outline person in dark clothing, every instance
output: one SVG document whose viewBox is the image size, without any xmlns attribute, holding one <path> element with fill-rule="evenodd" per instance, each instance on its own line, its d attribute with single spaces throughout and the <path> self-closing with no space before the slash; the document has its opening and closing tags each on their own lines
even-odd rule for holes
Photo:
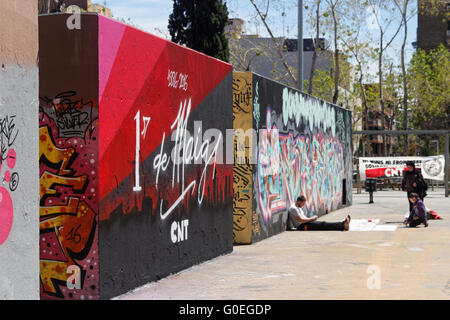
<svg viewBox="0 0 450 320">
<path fill-rule="evenodd" d="M 413 205 L 409 200 L 412 193 L 416 193 L 419 197 L 422 202 L 427 194 L 426 191 L 428 187 L 421 173 L 420 169 L 415 167 L 414 161 L 409 161 L 405 164 L 407 165 L 407 170 L 403 172 L 402 186 L 402 190 L 407 193 L 409 204 L 409 208 L 411 212 Z"/>
<path fill-rule="evenodd" d="M 316 221 L 319 217 L 315 216 L 311 218 L 307 218 L 302 209 L 306 202 L 306 199 L 303 195 L 297 198 L 296 203 L 289 209 L 288 214 L 288 229 L 294 228 L 300 231 L 348 231 L 351 217 L 349 215 L 344 221 L 338 222 L 334 222 Z"/>
<path fill-rule="evenodd" d="M 412 209 L 409 216 L 404 222 L 405 226 L 409 224 L 409 227 L 416 227 L 421 224 L 423 223 L 427 228 L 428 226 L 426 215 L 426 210 L 424 205 L 418 194 L 414 193 L 411 193 L 409 200 L 413 205 Z"/>
</svg>

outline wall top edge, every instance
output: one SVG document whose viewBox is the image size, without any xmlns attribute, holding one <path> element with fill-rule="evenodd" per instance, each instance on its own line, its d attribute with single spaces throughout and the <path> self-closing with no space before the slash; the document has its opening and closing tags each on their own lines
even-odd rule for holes
<svg viewBox="0 0 450 320">
<path fill-rule="evenodd" d="M 144 30 L 140 29 L 117 20 L 103 15 L 95 12 L 81 12 L 80 15 L 83 16 L 97 16 L 99 20 L 99 32 L 101 32 L 102 26 L 100 22 L 101 20 L 105 20 L 122 25 L 128 28 L 151 36 L 157 38 L 170 44 L 196 53 L 204 56 L 209 59 L 215 60 L 217 62 L 228 66 L 231 73 L 233 67 L 231 64 L 211 56 L 209 56 L 203 53 L 190 48 L 185 46 L 180 45 Z M 49 14 L 40 14 L 39 17 L 43 17 L 70 16 L 74 14 L 70 13 L 51 13 Z"/>
<path fill-rule="evenodd" d="M 65 15 L 69 16 L 74 14 L 73 13 L 59 12 L 56 12 L 52 13 L 46 13 L 38 14 L 38 16 L 54 16 Z M 104 16 L 96 12 L 81 12 L 78 14 L 83 15 L 95 15 L 104 17 Z"/>
<path fill-rule="evenodd" d="M 242 74 L 250 74 L 255 75 L 266 80 L 273 82 L 287 88 L 299 93 L 303 94 L 313 99 L 320 101 L 337 108 L 342 110 L 345 111 L 352 113 L 352 111 L 348 109 L 332 103 L 332 102 L 327 101 L 299 90 L 300 89 L 290 86 L 286 85 L 278 81 L 269 78 L 252 71 L 233 71 L 233 73 Z"/>
</svg>

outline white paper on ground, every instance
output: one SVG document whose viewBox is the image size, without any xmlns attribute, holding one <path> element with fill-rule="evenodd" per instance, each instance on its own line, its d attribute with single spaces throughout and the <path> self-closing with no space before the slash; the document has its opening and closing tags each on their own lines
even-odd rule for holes
<svg viewBox="0 0 450 320">
<path fill-rule="evenodd" d="M 398 225 L 394 224 L 384 224 L 379 225 L 376 225 L 373 229 L 372 231 L 395 231 L 397 229 Z"/>
<path fill-rule="evenodd" d="M 352 219 L 350 222 L 350 226 L 349 231 L 372 231 L 376 225 L 380 222 L 380 219 Z"/>
</svg>

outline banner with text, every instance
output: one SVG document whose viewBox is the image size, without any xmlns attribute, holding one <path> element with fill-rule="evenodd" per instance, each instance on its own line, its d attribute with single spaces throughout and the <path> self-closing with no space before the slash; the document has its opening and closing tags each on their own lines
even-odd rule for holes
<svg viewBox="0 0 450 320">
<path fill-rule="evenodd" d="M 445 160 L 443 155 L 438 156 L 424 157 L 383 157 L 363 158 L 359 158 L 359 167 L 361 178 L 361 180 L 366 180 L 366 178 L 393 177 L 402 177 L 403 173 L 406 169 L 406 161 L 414 161 L 416 168 L 420 168 L 425 179 L 429 179 L 443 181 L 444 177 Z"/>
</svg>

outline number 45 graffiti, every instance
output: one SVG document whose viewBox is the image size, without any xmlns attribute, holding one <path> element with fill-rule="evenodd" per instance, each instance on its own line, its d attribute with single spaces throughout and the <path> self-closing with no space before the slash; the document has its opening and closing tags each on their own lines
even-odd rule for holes
<svg viewBox="0 0 450 320">
<path fill-rule="evenodd" d="M 151 117 L 142 117 L 143 123 L 143 128 L 142 132 L 140 131 L 141 123 L 141 119 L 140 110 L 138 110 L 134 119 L 136 122 L 136 142 L 135 165 L 135 186 L 133 187 L 133 191 L 136 192 L 142 191 L 142 187 L 140 185 L 139 163 L 140 149 L 140 137 L 142 134 L 143 140 L 145 139 L 149 123 L 150 123 Z"/>
</svg>

